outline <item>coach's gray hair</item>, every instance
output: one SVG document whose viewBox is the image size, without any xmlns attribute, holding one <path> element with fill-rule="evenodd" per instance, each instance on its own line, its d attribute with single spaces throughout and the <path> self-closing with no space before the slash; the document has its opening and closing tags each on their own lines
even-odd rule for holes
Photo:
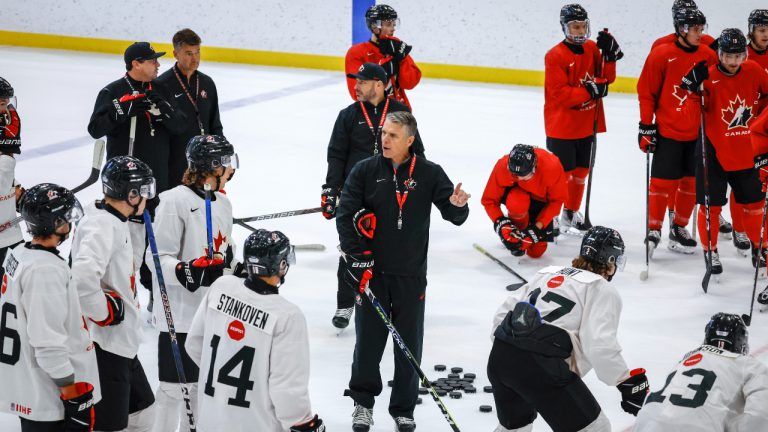
<svg viewBox="0 0 768 432">
<path fill-rule="evenodd" d="M 417 122 L 414 116 L 410 112 L 404 111 L 399 111 L 397 112 L 392 112 L 387 114 L 386 120 L 400 125 L 404 126 L 406 130 L 406 134 L 408 137 L 416 135 L 417 131 Z"/>
</svg>

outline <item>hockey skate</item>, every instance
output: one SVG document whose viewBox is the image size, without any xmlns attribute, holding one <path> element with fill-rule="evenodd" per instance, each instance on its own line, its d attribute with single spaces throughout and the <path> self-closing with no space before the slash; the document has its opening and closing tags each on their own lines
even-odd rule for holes
<svg viewBox="0 0 768 432">
<path fill-rule="evenodd" d="M 697 245 L 696 241 L 692 239 L 691 235 L 685 227 L 672 223 L 672 227 L 670 231 L 669 238 L 668 249 L 675 252 L 686 254 L 693 254 Z"/>
<path fill-rule="evenodd" d="M 741 256 L 746 257 L 750 255 L 751 244 L 745 232 L 740 232 L 734 231 L 732 238 L 733 243 L 737 251 Z"/>
<path fill-rule="evenodd" d="M 396 426 L 396 432 L 413 432 L 416 428 L 415 422 L 412 418 L 406 417 L 395 417 L 394 419 Z"/>
<path fill-rule="evenodd" d="M 560 232 L 565 234 L 582 237 L 591 226 L 588 226 L 584 221 L 583 215 L 577 211 L 576 212 L 564 208 L 559 218 Z"/>
<path fill-rule="evenodd" d="M 764 312 L 764 311 L 768 310 L 768 286 L 766 286 L 766 288 L 759 294 L 757 298 L 757 302 L 761 305 L 760 310 L 760 312 Z"/>
<path fill-rule="evenodd" d="M 752 261 L 753 267 L 758 268 L 758 277 L 762 278 L 766 278 L 766 256 L 768 253 L 768 248 L 763 247 L 761 251 L 755 244 L 751 244 L 752 250 Z"/>
<path fill-rule="evenodd" d="M 648 235 L 644 242 L 644 243 L 648 243 L 649 257 L 652 258 L 655 250 L 658 246 L 660 242 L 661 234 L 661 230 L 649 230 Z"/>
<path fill-rule="evenodd" d="M 556 217 L 552 219 L 552 227 L 553 225 L 552 232 L 553 240 L 556 245 L 557 243 L 557 238 L 559 237 L 560 233 L 560 228 L 559 219 L 560 218 Z"/>
<path fill-rule="evenodd" d="M 717 281 L 717 276 L 723 273 L 723 267 L 719 257 L 718 249 L 712 250 L 712 275 L 715 276 Z M 703 251 L 704 254 L 705 266 L 708 262 L 707 258 L 708 256 L 707 251 Z"/>
<path fill-rule="evenodd" d="M 669 220 L 668 218 L 669 228 L 669 238 L 671 239 L 673 235 L 674 223 L 675 212 L 671 209 L 668 210 L 668 214 Z"/>
<path fill-rule="evenodd" d="M 719 237 L 727 239 L 731 239 L 733 230 L 732 224 L 725 219 L 721 214 L 719 217 Z"/>
<path fill-rule="evenodd" d="M 332 323 L 335 328 L 342 330 L 349 326 L 350 319 L 354 311 L 354 307 L 347 308 L 341 308 L 337 309 L 332 319 Z"/>
<path fill-rule="evenodd" d="M 352 415 L 353 419 L 352 428 L 353 432 L 367 432 L 370 430 L 370 426 L 374 424 L 372 417 L 372 409 L 366 408 L 359 404 L 355 404 L 355 407 Z"/>
</svg>

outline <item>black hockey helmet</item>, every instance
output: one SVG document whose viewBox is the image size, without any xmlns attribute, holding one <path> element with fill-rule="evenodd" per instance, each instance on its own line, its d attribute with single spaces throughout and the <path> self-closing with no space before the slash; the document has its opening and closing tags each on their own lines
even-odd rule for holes
<svg viewBox="0 0 768 432">
<path fill-rule="evenodd" d="M 5 79 L 1 77 L 0 78 L 0 98 L 10 98 L 14 97 L 14 90 L 10 83 Z"/>
<path fill-rule="evenodd" d="M 720 54 L 724 53 L 733 54 L 747 53 L 747 42 L 746 38 L 740 29 L 734 28 L 725 28 L 718 39 L 718 50 Z"/>
<path fill-rule="evenodd" d="M 111 198 L 127 200 L 130 197 L 140 196 L 149 199 L 154 198 L 156 193 L 156 188 L 155 181 L 152 170 L 146 163 L 132 156 L 117 156 L 108 160 L 101 174 L 104 195 Z"/>
<path fill-rule="evenodd" d="M 381 27 L 381 21 L 394 21 L 396 28 L 400 23 L 396 10 L 390 6 L 385 4 L 377 4 L 368 8 L 365 14 L 366 24 L 369 29 L 373 32 L 374 29 Z"/>
<path fill-rule="evenodd" d="M 753 33 L 756 26 L 768 26 L 768 9 L 755 9 L 751 11 L 748 20 L 748 31 L 750 35 Z"/>
<path fill-rule="evenodd" d="M 565 37 L 571 41 L 578 44 L 583 44 L 590 36 L 590 29 L 587 11 L 579 4 L 573 3 L 575 4 L 567 4 L 562 7 L 560 13 L 560 23 Z M 568 29 L 568 24 L 575 21 L 586 22 L 587 28 L 587 33 L 583 36 L 574 36 L 569 34 Z"/>
<path fill-rule="evenodd" d="M 55 233 L 56 229 L 67 223 L 74 224 L 82 217 L 83 213 L 82 207 L 73 193 L 66 188 L 52 183 L 42 183 L 29 188 L 24 194 L 20 202 L 20 213 L 26 223 L 28 232 L 34 236 L 46 237 Z M 67 237 L 64 234 L 62 240 Z"/>
<path fill-rule="evenodd" d="M 693 8 L 682 8 L 673 13 L 673 22 L 675 33 L 679 35 L 682 32 L 687 33 L 689 26 L 698 25 L 707 25 L 706 17 L 699 9 Z"/>
<path fill-rule="evenodd" d="M 218 135 L 199 135 L 190 139 L 186 147 L 186 157 L 190 170 L 202 172 L 210 172 L 222 166 L 231 166 L 236 169 L 238 168 L 239 160 L 233 146 L 225 137 Z"/>
<path fill-rule="evenodd" d="M 749 353 L 748 336 L 748 332 L 747 327 L 742 318 L 736 314 L 729 314 L 720 312 L 712 316 L 710 320 L 705 327 L 705 343 L 734 353 L 746 355 Z"/>
<path fill-rule="evenodd" d="M 259 229 L 249 235 L 245 241 L 243 251 L 243 262 L 249 277 L 263 276 L 267 277 L 276 275 L 280 276 L 284 276 L 290 266 L 295 264 L 295 257 L 294 248 L 290 243 L 289 239 L 280 231 L 270 231 L 263 229 Z"/>
<path fill-rule="evenodd" d="M 623 269 L 626 260 L 624 255 L 625 247 L 624 243 L 619 232 L 613 229 L 601 226 L 594 226 L 587 231 L 582 241 L 580 251 L 580 255 L 586 259 L 595 263 L 605 265 L 614 264 L 619 271 Z"/>
<path fill-rule="evenodd" d="M 508 170 L 514 175 L 518 177 L 524 177 L 534 172 L 536 167 L 537 159 L 533 146 L 525 144 L 516 144 L 511 151 L 508 158 Z"/>
<path fill-rule="evenodd" d="M 671 9 L 673 16 L 681 9 L 698 9 L 697 4 L 692 0 L 674 0 Z"/>
</svg>

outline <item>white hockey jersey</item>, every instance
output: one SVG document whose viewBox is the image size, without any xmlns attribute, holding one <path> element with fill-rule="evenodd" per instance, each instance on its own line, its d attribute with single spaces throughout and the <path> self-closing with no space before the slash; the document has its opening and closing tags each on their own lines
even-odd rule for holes
<svg viewBox="0 0 768 432">
<path fill-rule="evenodd" d="M 197 425 L 199 432 L 287 432 L 292 425 L 309 421 L 312 417 L 308 391 L 309 369 L 309 344 L 305 318 L 299 308 L 277 294 L 260 294 L 243 285 L 245 280 L 234 276 L 224 276 L 213 283 L 195 315 L 186 340 L 186 349 L 191 359 L 199 365 Z"/>
<path fill-rule="evenodd" d="M 125 310 L 124 320 L 117 325 L 102 327 L 89 322 L 93 340 L 105 351 L 128 358 L 134 358 L 137 354 L 142 332 L 139 301 L 136 292 L 136 280 L 133 250 L 127 220 L 110 207 L 104 205 L 100 202 L 88 204 L 84 210 L 84 216 L 79 222 L 74 230 L 71 251 L 72 284 L 77 290 L 84 315 L 94 321 L 103 321 L 108 315 L 105 292 L 110 291 L 116 292 L 123 299 Z"/>
<path fill-rule="evenodd" d="M 175 273 L 176 265 L 180 262 L 187 262 L 206 255 L 208 245 L 205 208 L 205 198 L 186 186 L 181 185 L 160 194 L 160 204 L 157 209 L 155 221 L 153 225 L 164 279 L 173 316 L 176 332 L 187 333 L 193 317 L 202 299 L 208 291 L 208 287 L 201 287 L 193 293 L 186 289 L 178 280 Z M 214 252 L 225 254 L 230 245 L 233 219 L 231 203 L 224 193 L 214 191 L 211 203 L 211 212 Z M 154 307 L 153 312 L 153 321 L 155 328 L 162 332 L 168 332 L 167 325 L 163 307 Z M 153 274 L 153 287 L 155 300 L 161 298 L 157 282 L 151 249 L 147 248 L 146 262 Z"/>
<path fill-rule="evenodd" d="M 593 368 L 601 381 L 610 386 L 617 385 L 629 377 L 629 370 L 621 354 L 622 350 L 617 339 L 617 332 L 622 306 L 621 298 L 616 290 L 601 276 L 590 272 L 569 267 L 550 266 L 541 270 L 525 285 L 511 294 L 498 310 L 494 318 L 492 334 L 507 314 L 520 301 L 526 301 L 534 305 L 540 312 L 543 320 L 566 330 L 570 335 L 573 347 L 572 356 L 566 359 L 572 371 L 583 377 Z"/>
<path fill-rule="evenodd" d="M 649 394 L 638 416 L 634 432 L 768 432 L 768 368 L 758 360 L 748 356 L 740 355 L 708 345 L 702 346 L 688 353 L 667 378 L 663 387 Z"/>
<path fill-rule="evenodd" d="M 59 389 L 52 379 L 62 379 L 73 375 L 76 382 L 88 382 L 94 386 L 94 401 L 98 402 L 101 398 L 97 364 L 93 344 L 82 315 L 77 292 L 69 283 L 70 271 L 66 261 L 57 254 L 49 250 L 31 248 L 22 243 L 9 252 L 3 265 L 6 270 L 0 290 L 0 318 L 2 339 L 0 348 L 0 411 L 37 421 L 56 421 L 64 418 L 64 409 L 59 397 Z"/>
<path fill-rule="evenodd" d="M 0 247 L 6 247 L 22 241 L 23 237 L 21 229 L 19 225 L 6 225 L 6 223 L 17 217 L 16 208 L 16 193 L 15 170 L 16 161 L 13 157 L 6 155 L 0 155 Z"/>
</svg>

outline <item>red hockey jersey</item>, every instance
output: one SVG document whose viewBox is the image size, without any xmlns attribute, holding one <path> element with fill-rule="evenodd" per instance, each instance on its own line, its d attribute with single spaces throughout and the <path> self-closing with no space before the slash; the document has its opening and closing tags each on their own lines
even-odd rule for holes
<svg viewBox="0 0 768 432">
<path fill-rule="evenodd" d="M 611 83 L 616 79 L 616 62 L 602 62 L 602 56 L 594 41 L 589 40 L 579 47 L 583 47 L 583 54 L 577 54 L 562 41 L 546 53 L 545 60 L 545 98 L 544 111 L 545 129 L 547 137 L 562 139 L 578 139 L 592 136 L 596 108 L 599 104 L 592 99 L 583 82 L 595 79 L 597 69 L 603 65 L 603 69 L 599 76 Z M 598 132 L 605 132 L 606 128 L 603 110 L 600 108 Z"/>
<path fill-rule="evenodd" d="M 659 46 L 666 44 L 673 43 L 677 40 L 677 34 L 674 33 L 658 38 L 652 45 L 651 51 L 652 50 Z M 715 43 L 716 39 L 711 36 L 707 34 L 703 34 L 701 38 L 700 46 L 705 46 L 709 48 L 714 52 L 712 48 L 713 44 Z"/>
<path fill-rule="evenodd" d="M 710 66 L 709 71 L 709 79 L 704 82 L 705 112 L 705 132 L 715 149 L 718 161 L 727 172 L 752 168 L 754 164 L 754 153 L 750 137 L 750 123 L 759 112 L 760 97 L 768 94 L 768 74 L 756 63 L 747 59 L 735 75 L 724 74 L 717 66 Z M 700 105 L 700 96 L 693 92 L 686 100 L 684 109 L 697 113 Z"/>
<path fill-rule="evenodd" d="M 559 160 L 555 155 L 542 148 L 535 148 L 534 151 L 537 157 L 537 161 L 534 176 L 528 180 L 521 180 L 517 177 L 512 175 L 508 168 L 508 156 L 506 155 L 499 159 L 495 165 L 486 185 L 481 202 L 492 222 L 504 215 L 501 209 L 502 200 L 508 189 L 516 186 L 530 193 L 532 199 L 548 203 L 540 212 L 534 222 L 539 222 L 546 227 L 559 213 L 568 195 L 565 173 Z"/>
<path fill-rule="evenodd" d="M 755 156 L 768 153 L 768 110 L 763 110 L 756 118 L 751 121 L 750 126 L 751 135 L 750 135 L 753 152 Z"/>
<path fill-rule="evenodd" d="M 768 49 L 761 52 L 755 50 L 749 43 L 748 48 L 748 59 L 757 62 L 768 74 Z"/>
<path fill-rule="evenodd" d="M 411 90 L 420 82 L 421 76 L 420 70 L 410 55 L 407 55 L 400 64 L 398 73 L 394 76 L 390 78 L 387 88 L 392 90 L 391 94 L 395 99 L 404 104 L 412 111 L 410 104 L 406 95 L 405 90 Z M 358 72 L 360 67 L 363 63 L 372 63 L 383 64 L 392 59 L 392 57 L 383 55 L 380 51 L 378 45 L 371 41 L 367 41 L 359 44 L 353 45 L 348 51 L 345 58 L 345 74 L 354 74 Z M 356 79 L 346 78 L 349 92 L 353 100 L 357 100 L 354 89 Z"/>
<path fill-rule="evenodd" d="M 700 115 L 692 111 L 683 111 L 682 107 L 690 92 L 679 87 L 682 79 L 694 65 L 703 60 L 710 66 L 718 63 L 717 56 L 711 49 L 699 47 L 693 51 L 686 49 L 676 43 L 669 43 L 654 48 L 647 58 L 639 78 L 637 86 L 638 98 L 640 106 L 640 121 L 645 124 L 656 123 L 660 136 L 679 141 L 689 141 L 694 140 L 698 137 L 700 125 Z"/>
</svg>

